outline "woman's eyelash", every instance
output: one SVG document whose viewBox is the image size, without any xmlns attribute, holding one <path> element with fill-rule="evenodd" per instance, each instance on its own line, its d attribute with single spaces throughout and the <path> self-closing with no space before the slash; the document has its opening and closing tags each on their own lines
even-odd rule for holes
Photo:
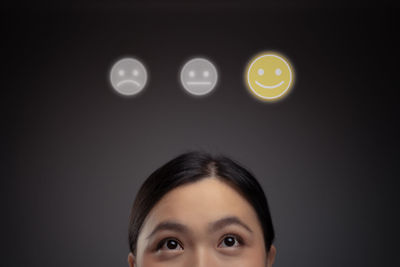
<svg viewBox="0 0 400 267">
<path fill-rule="evenodd" d="M 167 241 L 172 240 L 176 242 L 177 244 L 183 248 L 183 246 L 176 238 L 168 237 L 163 239 L 157 244 L 156 250 L 158 250 L 162 248 L 166 243 Z"/>
<path fill-rule="evenodd" d="M 241 236 L 240 236 L 236 234 L 230 233 L 232 234 L 227 234 L 223 236 L 219 244 L 220 244 L 228 237 L 232 237 L 236 239 L 238 241 L 239 245 L 243 245 L 244 243 L 243 237 L 242 239 Z"/>
</svg>

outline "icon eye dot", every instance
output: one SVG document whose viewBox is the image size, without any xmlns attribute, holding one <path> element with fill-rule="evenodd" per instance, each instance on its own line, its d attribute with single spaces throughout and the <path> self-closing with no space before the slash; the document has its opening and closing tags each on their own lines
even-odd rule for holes
<svg viewBox="0 0 400 267">
<path fill-rule="evenodd" d="M 282 70 L 279 68 L 278 67 L 275 71 L 275 74 L 278 76 L 282 74 Z"/>
<path fill-rule="evenodd" d="M 209 77 L 210 74 L 209 71 L 204 71 L 203 74 L 204 77 Z"/>
<path fill-rule="evenodd" d="M 125 71 L 121 69 L 121 70 L 118 71 L 119 76 L 124 76 L 125 72 Z"/>
<path fill-rule="evenodd" d="M 189 71 L 189 75 L 190 77 L 194 77 L 195 76 L 195 72 L 193 71 Z"/>
<path fill-rule="evenodd" d="M 138 70 L 134 69 L 132 72 L 132 73 L 134 76 L 138 76 L 139 74 Z"/>
<path fill-rule="evenodd" d="M 259 75 L 263 75 L 264 74 L 264 70 L 261 68 L 259 69 L 257 70 L 259 71 L 257 71 Z"/>
</svg>

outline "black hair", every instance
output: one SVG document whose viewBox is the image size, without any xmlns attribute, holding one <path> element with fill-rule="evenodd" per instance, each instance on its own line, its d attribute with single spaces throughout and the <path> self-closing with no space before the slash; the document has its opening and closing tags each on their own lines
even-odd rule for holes
<svg viewBox="0 0 400 267">
<path fill-rule="evenodd" d="M 136 256 L 137 241 L 143 222 L 150 211 L 165 194 L 177 187 L 186 184 L 195 182 L 205 178 L 215 177 L 226 182 L 235 189 L 239 193 L 252 205 L 256 212 L 262 228 L 267 254 L 270 249 L 272 243 L 275 237 L 272 221 L 266 197 L 262 188 L 253 175 L 247 170 L 231 159 L 223 155 L 213 156 L 209 153 L 197 151 L 192 151 L 183 154 L 171 160 L 156 170 L 148 177 L 139 190 L 132 207 L 129 225 L 129 246 L 132 253 Z"/>
</svg>

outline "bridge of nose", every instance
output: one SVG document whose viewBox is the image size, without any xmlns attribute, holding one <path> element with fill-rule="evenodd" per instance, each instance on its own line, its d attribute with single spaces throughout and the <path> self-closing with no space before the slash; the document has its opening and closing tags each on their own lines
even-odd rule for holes
<svg viewBox="0 0 400 267">
<path fill-rule="evenodd" d="M 186 266 L 191 267 L 220 267 L 224 266 L 221 261 L 221 259 L 218 255 L 215 247 L 206 242 L 200 244 L 196 244 L 192 251 L 192 252 L 188 260 L 188 265 L 184 265 Z"/>
</svg>

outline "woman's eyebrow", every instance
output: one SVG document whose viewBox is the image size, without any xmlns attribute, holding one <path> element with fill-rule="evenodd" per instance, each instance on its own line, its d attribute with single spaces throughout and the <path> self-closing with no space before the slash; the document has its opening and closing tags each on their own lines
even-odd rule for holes
<svg viewBox="0 0 400 267">
<path fill-rule="evenodd" d="M 248 232 L 253 233 L 253 232 L 249 226 L 248 226 L 237 217 L 235 216 L 227 216 L 209 224 L 209 232 L 214 232 L 227 226 L 232 224 L 240 226 L 246 229 Z"/>
<path fill-rule="evenodd" d="M 211 232 L 215 232 L 227 226 L 232 224 L 240 226 L 246 229 L 248 232 L 253 233 L 253 232 L 249 226 L 248 226 L 237 217 L 235 216 L 228 216 L 220 219 L 214 222 L 209 223 L 208 227 L 208 231 Z M 164 221 L 158 224 L 150 234 L 148 235 L 146 239 L 148 239 L 152 237 L 156 232 L 163 230 L 170 230 L 183 233 L 186 234 L 191 233 L 190 229 L 185 225 L 173 220 L 167 220 L 169 221 Z"/>
<path fill-rule="evenodd" d="M 170 221 L 165 221 L 158 224 L 154 229 L 147 237 L 146 239 L 148 239 L 152 237 L 156 232 L 163 230 L 170 230 L 183 233 L 189 233 L 190 231 L 187 226 L 184 225 L 178 222 L 169 220 Z"/>
</svg>

